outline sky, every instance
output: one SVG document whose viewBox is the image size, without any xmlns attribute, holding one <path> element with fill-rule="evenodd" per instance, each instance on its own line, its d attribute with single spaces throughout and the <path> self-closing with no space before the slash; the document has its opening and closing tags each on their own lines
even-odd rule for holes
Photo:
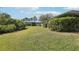
<svg viewBox="0 0 79 59">
<path fill-rule="evenodd" d="M 28 17 L 29 18 L 35 16 L 39 17 L 40 15 L 44 14 L 51 13 L 55 15 L 59 15 L 60 14 L 68 11 L 74 9 L 79 10 L 79 8 L 65 7 L 0 7 L 0 12 L 2 12 L 10 14 L 12 18 L 22 19 L 23 18 Z"/>
</svg>

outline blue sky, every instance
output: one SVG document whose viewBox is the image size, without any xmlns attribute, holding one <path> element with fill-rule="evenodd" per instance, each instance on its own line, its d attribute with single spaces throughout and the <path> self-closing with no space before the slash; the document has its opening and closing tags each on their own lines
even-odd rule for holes
<svg viewBox="0 0 79 59">
<path fill-rule="evenodd" d="M 56 15 L 63 13 L 73 8 L 61 7 L 0 7 L 0 12 L 4 12 L 10 14 L 12 17 L 13 18 L 21 19 L 25 17 L 27 17 L 40 16 L 42 14 L 52 13 Z"/>
</svg>

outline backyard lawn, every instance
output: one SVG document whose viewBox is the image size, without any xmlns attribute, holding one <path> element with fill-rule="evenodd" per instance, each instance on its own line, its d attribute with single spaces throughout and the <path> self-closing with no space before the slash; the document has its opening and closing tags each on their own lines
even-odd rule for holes
<svg viewBox="0 0 79 59">
<path fill-rule="evenodd" d="M 67 51 L 68 50 L 72 51 L 70 50 L 79 50 L 79 34 L 77 33 L 70 33 L 64 32 L 66 33 L 62 32 L 54 32 L 49 30 L 49 29 L 38 26 L 31 26 L 33 27 L 28 27 L 27 29 L 20 31 L 9 33 L 4 34 L 0 35 L 0 50 L 3 51 L 1 50 L 6 51 L 63 51 L 61 50 L 65 51 L 66 50 Z"/>
</svg>

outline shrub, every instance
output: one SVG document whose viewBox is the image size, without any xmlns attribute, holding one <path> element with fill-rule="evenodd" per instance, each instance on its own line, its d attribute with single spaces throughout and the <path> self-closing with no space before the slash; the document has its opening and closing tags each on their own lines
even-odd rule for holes
<svg viewBox="0 0 79 59">
<path fill-rule="evenodd" d="M 23 21 L 19 20 L 16 20 L 15 24 L 16 28 L 16 30 L 20 30 L 24 29 L 26 25 Z"/>
<path fill-rule="evenodd" d="M 12 17 L 8 14 L 4 13 L 0 13 L 0 33 L 12 32 L 15 31 L 24 29 L 26 25 L 23 21 L 11 18 Z"/>
<path fill-rule="evenodd" d="M 60 18 L 54 18 L 50 20 L 48 25 L 49 29 L 56 31 L 67 32 L 79 31 L 79 17 L 62 17 Z"/>
<path fill-rule="evenodd" d="M 9 24 L 11 25 L 0 25 L 0 33 L 3 33 L 12 32 L 16 30 L 16 26 L 13 24 Z"/>
</svg>

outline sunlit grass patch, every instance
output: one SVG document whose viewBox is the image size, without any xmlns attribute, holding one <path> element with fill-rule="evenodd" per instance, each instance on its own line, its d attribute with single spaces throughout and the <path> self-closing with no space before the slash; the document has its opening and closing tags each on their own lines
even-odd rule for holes
<svg viewBox="0 0 79 59">
<path fill-rule="evenodd" d="M 64 33 L 58 32 L 54 32 L 49 30 L 49 29 L 38 26 L 35 26 L 31 27 L 27 27 L 29 28 L 24 30 L 11 33 L 7 33 L 7 34 L 0 35 L 0 50 L 19 50 L 17 51 L 22 50 L 22 51 L 25 50 L 23 51 L 29 50 L 33 50 L 38 51 L 36 50 L 40 51 L 38 50 L 45 50 L 43 51 L 50 50 L 60 50 L 58 51 L 63 50 L 79 50 L 79 46 L 78 43 L 79 39 L 77 38 L 79 38 L 79 34 L 73 33 L 66 33 L 62 32 Z"/>
</svg>

